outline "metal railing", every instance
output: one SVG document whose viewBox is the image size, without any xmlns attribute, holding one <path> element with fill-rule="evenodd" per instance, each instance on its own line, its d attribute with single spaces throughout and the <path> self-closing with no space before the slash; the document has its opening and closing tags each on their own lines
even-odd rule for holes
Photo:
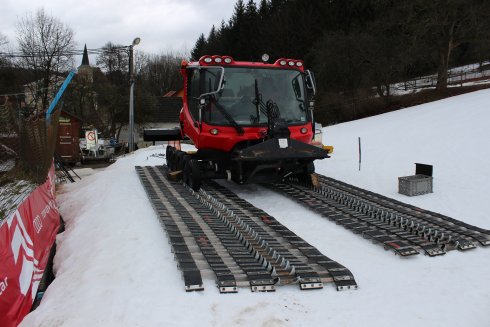
<svg viewBox="0 0 490 327">
<path fill-rule="evenodd" d="M 449 70 L 447 80 L 448 85 L 463 86 L 463 84 L 474 83 L 487 83 L 490 78 L 490 69 L 486 68 L 490 65 L 490 62 L 485 62 L 481 64 L 475 64 L 454 68 Z M 438 79 L 437 75 L 427 75 L 391 85 L 393 90 L 405 91 L 416 90 L 427 88 L 436 87 Z"/>
</svg>

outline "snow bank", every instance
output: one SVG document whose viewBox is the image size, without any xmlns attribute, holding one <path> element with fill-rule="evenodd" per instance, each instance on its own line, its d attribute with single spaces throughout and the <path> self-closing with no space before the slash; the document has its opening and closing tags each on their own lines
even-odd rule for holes
<svg viewBox="0 0 490 327">
<path fill-rule="evenodd" d="M 275 293 L 252 293 L 247 289 L 240 289 L 238 294 L 220 295 L 211 278 L 205 278 L 205 292 L 186 293 L 168 243 L 135 172 L 134 165 L 160 165 L 164 160 L 150 155 L 165 152 L 163 147 L 150 147 L 120 159 L 113 165 L 72 185 L 62 186 L 58 200 L 63 217 L 66 221 L 66 231 L 58 236 L 58 252 L 55 258 L 56 279 L 48 289 L 40 306 L 23 320 L 22 326 L 325 326 L 412 326 L 424 324 L 430 326 L 490 326 L 490 249 L 479 248 L 463 254 L 453 251 L 442 257 L 431 258 L 423 256 L 403 259 L 278 195 L 256 186 L 227 185 L 243 197 L 271 214 L 325 254 L 347 266 L 354 274 L 360 287 L 357 291 L 336 292 L 332 285 L 326 285 L 323 290 L 301 291 L 295 286 L 279 287 Z M 333 157 L 317 163 L 317 172 L 486 228 L 490 227 L 488 216 L 490 206 L 486 192 L 490 181 L 487 125 L 490 120 L 490 90 L 485 90 L 370 118 L 325 128 L 324 143 L 336 146 Z M 413 174 L 415 161 L 434 165 L 434 193 L 411 198 L 397 194 L 397 177 Z M 358 170 L 358 136 L 362 139 L 362 169 Z"/>
</svg>

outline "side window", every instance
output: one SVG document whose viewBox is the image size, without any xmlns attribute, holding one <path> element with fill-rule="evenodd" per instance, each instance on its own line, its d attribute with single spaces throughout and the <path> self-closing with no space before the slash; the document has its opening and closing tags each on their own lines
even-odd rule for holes
<svg viewBox="0 0 490 327">
<path fill-rule="evenodd" d="M 201 81 L 203 88 L 203 93 L 213 92 L 214 91 L 218 88 L 218 84 L 220 80 L 221 75 L 219 70 L 210 68 L 208 69 L 204 69 L 200 71 L 201 76 Z"/>
<path fill-rule="evenodd" d="M 188 73 L 188 93 L 189 95 L 188 100 L 189 110 L 194 119 L 194 120 L 198 120 L 199 116 L 199 102 L 198 98 L 201 94 L 200 89 L 200 74 L 198 69 L 189 69 L 187 75 Z"/>
</svg>

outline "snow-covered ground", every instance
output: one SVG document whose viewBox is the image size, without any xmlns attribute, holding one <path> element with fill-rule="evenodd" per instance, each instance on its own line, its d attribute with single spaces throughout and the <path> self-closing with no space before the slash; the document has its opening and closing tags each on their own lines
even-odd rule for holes
<svg viewBox="0 0 490 327">
<path fill-rule="evenodd" d="M 284 198 L 260 187 L 228 185 L 243 197 L 271 214 L 325 254 L 347 266 L 354 273 L 360 290 L 337 292 L 331 284 L 321 290 L 301 291 L 295 286 L 279 287 L 275 293 L 252 293 L 247 289 L 240 289 L 238 294 L 219 294 L 211 278 L 205 279 L 205 292 L 186 293 L 167 240 L 134 169 L 135 165 L 162 165 L 163 159 L 151 155 L 165 152 L 162 146 L 140 150 L 119 160 L 113 165 L 74 184 L 63 186 L 59 192 L 58 201 L 66 226 L 66 231 L 57 237 L 58 250 L 55 259 L 56 278 L 45 294 L 41 305 L 24 319 L 22 326 L 359 326 L 490 326 L 490 248 L 479 248 L 463 253 L 453 251 L 441 257 L 430 258 L 422 255 L 403 259 Z M 481 227 L 490 228 L 488 189 L 490 182 L 489 124 L 490 120 L 490 90 L 485 90 L 378 116 L 325 128 L 324 143 L 336 146 L 333 157 L 317 163 L 318 172 L 430 210 L 437 211 Z M 414 174 L 414 162 L 434 164 L 434 193 L 416 197 L 407 197 L 397 193 L 398 177 Z M 358 167 L 358 136 L 362 144 L 362 167 Z"/>
</svg>

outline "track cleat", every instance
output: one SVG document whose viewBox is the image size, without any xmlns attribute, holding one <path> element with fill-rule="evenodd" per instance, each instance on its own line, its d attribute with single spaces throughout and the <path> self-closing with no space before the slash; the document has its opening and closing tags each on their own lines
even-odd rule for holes
<svg viewBox="0 0 490 327">
<path fill-rule="evenodd" d="M 271 292 L 275 291 L 275 287 L 276 281 L 272 278 L 270 274 L 264 274 L 258 273 L 256 274 L 250 274 L 249 273 L 248 278 L 250 282 L 250 287 L 252 292 Z"/>
<path fill-rule="evenodd" d="M 459 240 L 458 249 L 464 251 L 476 248 L 476 246 L 473 242 L 465 240 Z"/>
<path fill-rule="evenodd" d="M 442 255 L 446 254 L 446 251 L 443 249 L 446 247 L 439 245 L 428 244 L 426 245 L 421 245 L 421 248 L 424 250 L 425 254 L 431 257 Z"/>
<path fill-rule="evenodd" d="M 195 269 L 191 269 L 187 270 L 187 269 L 182 272 L 184 280 L 186 293 L 187 292 L 196 291 L 203 291 L 204 289 L 202 279 L 199 270 Z"/>
<path fill-rule="evenodd" d="M 401 256 L 407 256 L 418 255 L 419 253 L 415 248 L 407 244 L 401 242 L 391 241 L 390 241 L 382 243 L 384 244 L 384 248 L 388 250 L 389 249 L 394 250 L 395 254 L 399 254 Z"/>
<path fill-rule="evenodd" d="M 337 290 L 337 291 L 352 290 L 357 290 L 358 288 L 358 286 L 354 279 L 350 280 L 346 280 L 338 281 L 335 282 Z"/>
<path fill-rule="evenodd" d="M 233 275 L 229 274 L 224 275 L 226 274 L 221 275 L 216 273 L 217 277 L 217 286 L 221 294 L 222 293 L 236 293 L 238 292 L 237 285 L 236 281 Z"/>
<path fill-rule="evenodd" d="M 490 238 L 486 236 L 480 235 L 482 236 L 478 235 L 476 236 L 472 236 L 483 246 L 490 246 Z"/>
<path fill-rule="evenodd" d="M 323 284 L 320 277 L 319 276 L 316 272 L 311 272 L 305 271 L 307 272 L 297 272 L 297 275 L 299 275 L 299 281 L 300 289 L 303 290 L 319 289 L 323 288 Z"/>
</svg>

